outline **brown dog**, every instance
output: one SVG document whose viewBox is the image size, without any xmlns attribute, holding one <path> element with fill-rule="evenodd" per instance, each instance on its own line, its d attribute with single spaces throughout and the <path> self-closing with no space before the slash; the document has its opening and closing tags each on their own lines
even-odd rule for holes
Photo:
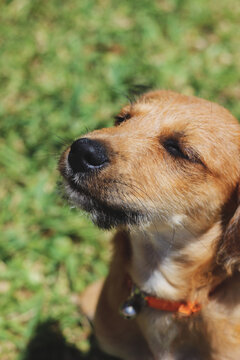
<svg viewBox="0 0 240 360">
<path fill-rule="evenodd" d="M 99 299 L 95 316 L 95 330 L 99 343 L 106 352 L 127 360 L 148 360 L 152 359 L 175 360 L 211 359 L 218 360 L 240 360 L 240 277 L 239 273 L 240 255 L 240 193 L 239 189 L 240 169 L 240 127 L 237 121 L 227 110 L 216 104 L 198 98 L 185 96 L 169 91 L 154 91 L 144 95 L 136 102 L 123 108 L 116 119 L 116 126 L 92 132 L 74 142 L 62 155 L 59 167 L 64 178 L 69 199 L 83 209 L 89 212 L 94 222 L 101 228 L 119 227 L 114 240 L 114 254 L 109 273 Z M 133 319 L 127 320 L 120 316 L 120 309 L 125 301 L 122 312 Z"/>
</svg>

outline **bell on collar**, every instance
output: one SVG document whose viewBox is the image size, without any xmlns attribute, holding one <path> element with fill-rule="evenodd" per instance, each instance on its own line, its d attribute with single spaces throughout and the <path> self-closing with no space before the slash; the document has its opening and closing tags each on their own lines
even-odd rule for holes
<svg viewBox="0 0 240 360">
<path fill-rule="evenodd" d="M 145 301 L 142 295 L 140 294 L 135 294 L 132 296 L 124 302 L 120 309 L 120 314 L 126 319 L 133 319 L 138 315 L 145 303 Z"/>
</svg>

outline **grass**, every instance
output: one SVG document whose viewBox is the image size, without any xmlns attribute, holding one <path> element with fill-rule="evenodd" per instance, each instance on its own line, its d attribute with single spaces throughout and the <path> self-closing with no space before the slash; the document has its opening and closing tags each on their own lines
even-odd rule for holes
<svg viewBox="0 0 240 360">
<path fill-rule="evenodd" d="M 59 195 L 56 184 L 59 179 L 57 169 L 57 159 L 63 148 L 73 140 L 90 129 L 109 126 L 113 123 L 113 116 L 126 101 L 125 96 L 133 84 L 149 85 L 155 88 L 168 88 L 187 94 L 194 94 L 220 103 L 230 109 L 236 117 L 240 117 L 240 46 L 240 29 L 239 25 L 240 7 L 238 0 L 163 0 L 159 1 L 135 0 L 71 0 L 63 2 L 56 0 L 9 0 L 1 2 L 0 21 L 0 179 L 0 224 L 1 228 L 0 257 L 0 346 L 1 360 L 66 359 L 104 359 L 103 355 L 96 353 L 89 337 L 89 327 L 77 306 L 77 295 L 90 283 L 106 274 L 110 251 L 110 234 L 99 231 L 78 211 L 69 208 Z"/>
</svg>

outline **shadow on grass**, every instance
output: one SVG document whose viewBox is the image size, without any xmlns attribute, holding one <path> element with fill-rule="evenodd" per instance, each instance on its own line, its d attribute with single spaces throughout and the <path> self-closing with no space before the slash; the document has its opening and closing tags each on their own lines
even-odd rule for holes
<svg viewBox="0 0 240 360">
<path fill-rule="evenodd" d="M 73 345 L 68 343 L 64 337 L 60 329 L 59 324 L 56 320 L 50 319 L 40 324 L 36 327 L 34 336 L 30 340 L 24 353 L 23 360 L 91 360 L 118 360 L 101 352 L 98 347 L 95 340 L 93 335 L 90 336 L 90 351 L 87 353 L 83 353 Z"/>
</svg>

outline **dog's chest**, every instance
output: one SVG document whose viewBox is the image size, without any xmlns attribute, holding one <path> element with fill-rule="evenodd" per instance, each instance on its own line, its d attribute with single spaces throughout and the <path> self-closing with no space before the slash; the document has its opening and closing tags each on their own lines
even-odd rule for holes
<svg viewBox="0 0 240 360">
<path fill-rule="evenodd" d="M 153 354 L 155 360 L 209 360 L 211 351 L 207 337 L 203 327 L 201 317 L 191 318 L 177 318 L 173 313 L 165 313 L 152 309 L 145 309 L 139 317 L 138 322 Z"/>
<path fill-rule="evenodd" d="M 148 342 L 149 346 L 151 350 L 154 355 L 154 359 L 174 360 L 169 354 L 170 353 L 171 345 L 178 332 L 177 326 L 174 323 L 172 316 L 169 314 L 164 314 L 161 312 L 151 309 L 145 309 L 140 315 L 138 321 L 142 331 L 144 335 Z"/>
</svg>

